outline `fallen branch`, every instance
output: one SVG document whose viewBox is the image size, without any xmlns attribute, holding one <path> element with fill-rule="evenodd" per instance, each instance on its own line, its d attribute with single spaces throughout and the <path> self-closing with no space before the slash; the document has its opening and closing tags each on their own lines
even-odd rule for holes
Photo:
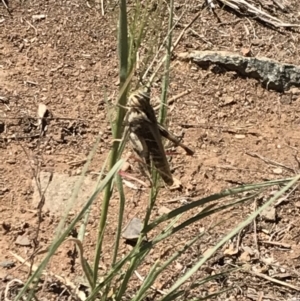
<svg viewBox="0 0 300 301">
<path fill-rule="evenodd" d="M 300 67 L 292 64 L 287 64 L 263 57 L 246 57 L 233 52 L 221 51 L 194 51 L 190 52 L 186 52 L 177 54 L 177 58 L 183 60 L 191 60 L 203 68 L 207 69 L 210 64 L 216 64 L 230 71 L 234 71 L 241 75 L 259 80 L 264 87 L 281 92 L 288 90 L 291 86 L 300 87 Z"/>
<path fill-rule="evenodd" d="M 275 27 L 299 27 L 300 25 L 298 24 L 285 23 L 279 19 L 267 13 L 244 0 L 218 0 L 226 6 L 229 7 L 234 10 L 240 14 L 247 15 L 247 14 L 253 16 L 257 19 L 269 25 L 271 25 Z"/>
<path fill-rule="evenodd" d="M 294 169 L 283 164 L 266 158 L 256 153 L 251 152 L 247 152 L 247 151 L 244 153 L 254 158 L 258 158 L 265 162 L 265 163 L 269 164 L 283 168 L 284 168 L 289 171 L 292 172 L 294 172 Z"/>
<path fill-rule="evenodd" d="M 242 271 L 252 274 L 254 276 L 256 276 L 264 279 L 268 281 L 284 287 L 286 287 L 296 291 L 300 292 L 300 287 L 296 286 L 293 285 L 286 282 L 282 281 L 279 280 L 264 274 L 259 272 L 250 271 L 245 269 L 242 269 Z"/>
</svg>

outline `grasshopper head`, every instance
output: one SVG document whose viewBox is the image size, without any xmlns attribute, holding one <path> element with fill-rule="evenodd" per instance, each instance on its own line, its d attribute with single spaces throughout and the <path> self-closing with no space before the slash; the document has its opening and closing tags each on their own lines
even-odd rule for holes
<svg viewBox="0 0 300 301">
<path fill-rule="evenodd" d="M 140 89 L 135 91 L 129 96 L 128 102 L 128 106 L 134 108 L 145 108 L 150 102 L 150 93 L 144 89 Z"/>
</svg>

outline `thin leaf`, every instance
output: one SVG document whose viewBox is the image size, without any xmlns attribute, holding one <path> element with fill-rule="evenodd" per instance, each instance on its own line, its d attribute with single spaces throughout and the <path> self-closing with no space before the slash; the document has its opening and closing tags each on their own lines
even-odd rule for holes
<svg viewBox="0 0 300 301">
<path fill-rule="evenodd" d="M 114 166 L 108 173 L 101 183 L 98 188 L 89 199 L 80 212 L 72 221 L 64 232 L 56 239 L 53 242 L 49 249 L 48 253 L 37 269 L 28 280 L 16 298 L 15 301 L 19 300 L 27 290 L 29 286 L 35 279 L 39 279 L 42 272 L 45 267 L 53 255 L 77 223 L 84 215 L 86 211 L 93 202 L 98 195 L 106 186 L 121 168 L 125 160 L 119 160 Z"/>
<path fill-rule="evenodd" d="M 173 210 L 167 214 L 164 215 L 158 218 L 151 223 L 143 230 L 146 233 L 150 231 L 161 223 L 166 221 L 180 214 L 213 201 L 216 201 L 222 198 L 244 192 L 250 191 L 267 187 L 276 185 L 283 184 L 289 181 L 294 178 L 287 178 L 289 179 L 284 179 L 265 182 L 263 183 L 243 185 L 235 188 L 225 190 L 219 193 L 211 195 L 207 197 L 201 199 L 197 199 L 190 203 Z"/>
<path fill-rule="evenodd" d="M 248 218 L 241 223 L 233 230 L 227 235 L 217 244 L 201 259 L 182 277 L 170 288 L 167 294 L 159 300 L 162 301 L 170 300 L 169 297 L 171 293 L 175 291 L 193 275 L 212 255 L 224 244 L 230 239 L 234 237 L 237 233 L 245 227 L 264 210 L 274 202 L 284 193 L 294 185 L 300 179 L 300 175 L 295 177 L 268 201 L 262 206 L 257 210 L 251 214 Z"/>
</svg>

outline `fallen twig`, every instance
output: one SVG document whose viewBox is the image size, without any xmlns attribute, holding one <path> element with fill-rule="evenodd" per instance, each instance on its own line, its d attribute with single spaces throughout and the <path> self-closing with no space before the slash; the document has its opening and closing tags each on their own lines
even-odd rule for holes
<svg viewBox="0 0 300 301">
<path fill-rule="evenodd" d="M 0 141 L 5 142 L 8 140 L 19 140 L 28 139 L 39 138 L 42 136 L 39 134 L 33 134 L 35 135 L 23 136 L 17 136 L 13 135 L 8 137 L 0 137 Z"/>
<path fill-rule="evenodd" d="M 280 1 L 276 0 L 272 0 L 283 12 L 287 12 L 287 10 L 284 4 Z"/>
<path fill-rule="evenodd" d="M 167 105 L 169 105 L 176 101 L 178 99 L 190 93 L 191 93 L 192 90 L 190 89 L 187 90 L 173 97 L 167 101 Z M 154 108 L 155 111 L 159 109 L 161 105 L 160 103 L 158 106 L 157 104 Z"/>
<path fill-rule="evenodd" d="M 66 117 L 44 117 L 48 120 L 68 120 L 83 121 L 87 121 L 89 120 L 76 118 Z M 39 120 L 41 118 L 39 117 L 24 116 L 22 117 L 0 117 L 0 119 L 7 120 L 20 120 L 28 118 L 35 120 Z"/>
<path fill-rule="evenodd" d="M 265 12 L 260 8 L 258 8 L 248 2 L 244 0 L 218 0 L 221 2 L 226 6 L 227 6 L 241 14 L 246 15 L 244 14 L 249 14 L 253 16 L 263 22 L 267 24 L 272 25 L 276 27 L 299 27 L 300 25 L 299 24 L 285 23 L 279 19 Z"/>
<path fill-rule="evenodd" d="M 148 185 L 143 181 L 125 172 L 121 171 L 119 171 L 119 175 L 123 178 L 128 178 L 126 179 L 132 180 L 137 182 L 141 185 L 147 188 L 149 188 L 149 185 Z"/>
<path fill-rule="evenodd" d="M 282 202 L 286 201 L 291 194 L 298 188 L 299 184 L 297 185 L 295 185 L 291 191 L 286 195 L 283 197 L 278 199 L 276 203 L 274 205 L 275 208 L 279 206 Z"/>
<path fill-rule="evenodd" d="M 228 170 L 234 170 L 243 171 L 250 172 L 258 173 L 262 172 L 259 170 L 244 168 L 240 168 L 229 165 L 213 165 L 208 167 L 214 168 L 218 168 Z"/>
<path fill-rule="evenodd" d="M 264 293 L 262 292 L 260 292 L 258 296 L 258 297 L 257 301 L 262 301 L 263 299 Z"/>
<path fill-rule="evenodd" d="M 256 153 L 248 152 L 244 152 L 248 155 L 252 157 L 261 159 L 263 161 L 268 164 L 275 165 L 273 166 L 277 166 L 287 169 L 289 171 L 295 172 L 294 171 L 294 169 L 290 167 L 286 166 L 281 163 L 279 163 L 275 161 L 268 159 Z"/>
<path fill-rule="evenodd" d="M 281 242 L 267 241 L 259 241 L 262 243 L 271 245 L 278 246 L 288 249 L 291 249 L 291 245 L 286 243 Z"/>
<path fill-rule="evenodd" d="M 164 203 L 174 203 L 179 202 L 183 204 L 191 203 L 192 202 L 192 198 L 187 196 L 180 196 L 182 197 L 177 197 L 167 201 Z"/>
<path fill-rule="evenodd" d="M 254 240 L 257 251 L 259 252 L 258 240 L 257 235 L 257 225 L 256 218 L 253 219 L 254 236 Z M 254 205 L 254 211 L 258 210 L 257 209 L 257 201 L 255 198 Z"/>
<path fill-rule="evenodd" d="M 251 270 L 242 269 L 242 271 L 246 272 L 258 277 L 262 278 L 266 280 L 277 284 L 282 286 L 287 287 L 296 291 L 300 291 L 300 287 L 298 287 L 283 281 L 281 281 L 272 277 L 271 277 L 259 272 L 249 271 Z"/>
<path fill-rule="evenodd" d="M 37 36 L 38 35 L 38 31 L 36 27 L 32 25 L 29 21 L 25 20 L 26 23 L 35 30 L 35 35 Z M 37 85 L 37 83 L 29 81 L 25 81 L 25 83 L 28 83 L 33 85 Z"/>
</svg>

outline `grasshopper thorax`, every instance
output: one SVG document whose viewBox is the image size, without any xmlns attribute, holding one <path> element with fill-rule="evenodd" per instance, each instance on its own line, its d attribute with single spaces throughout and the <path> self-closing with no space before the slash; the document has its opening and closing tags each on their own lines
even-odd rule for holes
<svg viewBox="0 0 300 301">
<path fill-rule="evenodd" d="M 139 89 L 131 94 L 129 97 L 128 102 L 128 106 L 134 108 L 143 108 L 150 103 L 150 94 L 149 92 L 144 90 L 145 89 Z"/>
</svg>

